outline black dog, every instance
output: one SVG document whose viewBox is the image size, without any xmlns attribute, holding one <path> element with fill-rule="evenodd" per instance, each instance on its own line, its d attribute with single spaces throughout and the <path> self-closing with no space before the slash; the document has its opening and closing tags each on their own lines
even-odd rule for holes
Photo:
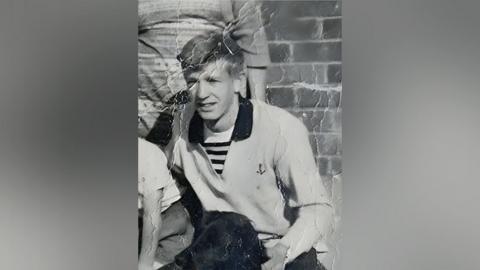
<svg viewBox="0 0 480 270">
<path fill-rule="evenodd" d="M 205 212 L 202 219 L 201 225 L 195 233 L 196 237 L 190 247 L 189 247 L 175 257 L 175 262 L 160 269 L 163 270 L 171 269 L 194 270 L 260 270 L 262 264 L 266 259 L 261 243 L 255 230 L 246 216 L 229 212 Z"/>
</svg>

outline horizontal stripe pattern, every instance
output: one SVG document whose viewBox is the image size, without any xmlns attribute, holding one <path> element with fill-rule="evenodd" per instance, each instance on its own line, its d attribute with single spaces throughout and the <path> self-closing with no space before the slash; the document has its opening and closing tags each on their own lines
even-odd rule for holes
<svg viewBox="0 0 480 270">
<path fill-rule="evenodd" d="M 229 147 L 231 143 L 231 141 L 227 141 L 229 142 L 216 142 L 206 143 L 202 143 L 202 146 L 206 148 L 217 147 Z"/>
<path fill-rule="evenodd" d="M 204 143 L 201 144 L 207 153 L 208 156 L 213 168 L 216 172 L 219 175 L 223 173 L 224 165 L 226 158 L 231 142 L 232 141 L 230 141 L 226 142 Z"/>
</svg>

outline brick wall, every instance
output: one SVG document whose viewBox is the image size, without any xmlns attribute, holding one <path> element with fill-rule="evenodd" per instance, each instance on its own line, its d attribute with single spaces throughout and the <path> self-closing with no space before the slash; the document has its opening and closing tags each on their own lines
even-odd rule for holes
<svg viewBox="0 0 480 270">
<path fill-rule="evenodd" d="M 267 98 L 270 103 L 286 109 L 303 121 L 310 132 L 310 140 L 315 153 L 321 174 L 327 182 L 335 175 L 341 172 L 341 46 L 341 2 L 335 1 L 263 1 L 262 8 L 269 44 L 272 65 L 268 70 Z"/>
<path fill-rule="evenodd" d="M 331 228 L 326 238 L 326 243 L 329 249 L 328 253 L 319 257 L 320 261 L 330 270 L 335 270 L 339 255 L 337 247 L 341 237 L 339 228 L 341 220 L 341 157 L 342 150 L 341 133 L 341 95 L 342 91 L 341 58 L 341 45 L 342 41 L 341 26 L 341 2 L 337 1 L 264 1 L 262 5 L 262 12 L 266 26 L 272 64 L 268 69 L 267 86 L 267 100 L 272 104 L 284 108 L 303 121 L 310 133 L 310 140 L 323 181 L 331 195 L 335 213 L 335 218 Z"/>
</svg>

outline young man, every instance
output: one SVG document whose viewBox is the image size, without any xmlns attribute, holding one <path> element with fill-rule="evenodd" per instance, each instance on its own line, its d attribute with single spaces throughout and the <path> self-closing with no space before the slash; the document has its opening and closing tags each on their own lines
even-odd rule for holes
<svg viewBox="0 0 480 270">
<path fill-rule="evenodd" d="M 248 217 L 263 245 L 267 257 L 261 269 L 325 269 L 316 260 L 316 254 L 313 248 L 326 232 L 330 222 L 332 213 L 330 202 L 319 175 L 309 143 L 307 130 L 301 122 L 284 110 L 259 101 L 243 99 L 238 93 L 246 86 L 242 51 L 228 33 L 211 32 L 196 37 L 186 44 L 178 58 L 182 63 L 185 79 L 191 91 L 196 112 L 190 121 L 188 133 L 182 135 L 175 145 L 174 160 L 175 167 L 185 175 L 206 211 L 232 212 Z"/>
</svg>

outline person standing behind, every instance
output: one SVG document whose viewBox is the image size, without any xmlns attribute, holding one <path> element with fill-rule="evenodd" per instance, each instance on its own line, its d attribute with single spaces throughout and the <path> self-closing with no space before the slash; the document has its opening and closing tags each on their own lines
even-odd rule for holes
<svg viewBox="0 0 480 270">
<path fill-rule="evenodd" d="M 158 144 L 162 141 L 164 134 L 165 117 L 158 117 L 162 114 L 158 108 L 158 104 L 165 104 L 180 91 L 186 89 L 186 87 L 180 65 L 176 58 L 187 41 L 204 31 L 221 30 L 228 26 L 238 40 L 245 53 L 247 72 L 247 78 L 250 90 L 250 97 L 265 101 L 266 68 L 270 63 L 267 40 L 263 26 L 259 4 L 257 0 L 139 0 L 138 51 L 138 78 L 139 116 L 138 131 L 140 136 Z M 174 133 L 178 134 L 179 124 Z M 241 95 L 246 96 L 245 90 Z"/>
</svg>

